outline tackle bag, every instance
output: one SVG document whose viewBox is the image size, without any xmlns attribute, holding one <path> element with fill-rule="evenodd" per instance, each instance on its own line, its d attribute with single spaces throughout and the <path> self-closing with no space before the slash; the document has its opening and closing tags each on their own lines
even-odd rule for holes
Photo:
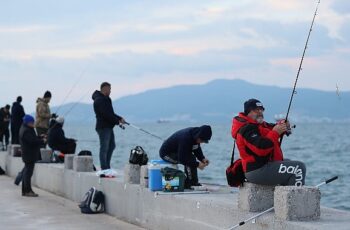
<svg viewBox="0 0 350 230">
<path fill-rule="evenodd" d="M 89 214 L 93 214 L 102 213 L 105 211 L 105 197 L 102 191 L 97 190 L 95 187 L 93 187 L 84 195 L 83 199 L 80 204 L 79 207 L 81 209 L 81 213 Z"/>
<path fill-rule="evenodd" d="M 243 168 L 242 161 L 243 160 L 239 159 L 235 161 L 234 162 L 235 142 L 234 144 L 232 152 L 231 163 L 229 167 L 227 167 L 226 172 L 226 177 L 228 185 L 232 187 L 238 187 L 242 185 L 246 179 L 244 173 Z"/>
<path fill-rule="evenodd" d="M 141 146 L 136 146 L 135 148 L 131 149 L 130 153 L 129 162 L 131 164 L 137 164 L 141 166 L 143 165 L 147 165 L 148 161 L 148 157 L 147 154 Z"/>
</svg>

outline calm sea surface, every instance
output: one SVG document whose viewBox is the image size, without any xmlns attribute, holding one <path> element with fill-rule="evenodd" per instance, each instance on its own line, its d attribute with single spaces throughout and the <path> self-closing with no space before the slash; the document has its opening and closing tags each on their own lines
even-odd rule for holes
<svg viewBox="0 0 350 230">
<path fill-rule="evenodd" d="M 282 147 L 286 158 L 304 161 L 307 167 L 306 185 L 315 185 L 335 175 L 339 175 L 340 179 L 328 185 L 321 187 L 322 197 L 322 205 L 346 210 L 350 210 L 350 124 L 298 124 L 292 135 L 285 138 Z M 210 166 L 204 171 L 199 171 L 200 181 L 212 183 L 226 184 L 225 169 L 229 165 L 233 141 L 230 134 L 231 124 L 221 125 L 212 125 L 213 131 L 213 137 L 209 144 L 202 145 L 203 150 L 205 155 L 211 162 Z M 150 159 L 157 159 L 161 141 L 153 137 L 143 133 L 131 127 L 127 127 L 124 131 L 119 128 L 115 128 L 116 140 L 117 147 L 112 158 L 112 168 L 121 169 L 128 160 L 130 149 L 138 145 L 143 147 L 148 154 Z M 72 137 L 79 140 L 77 150 L 78 151 L 87 149 L 93 152 L 95 165 L 99 165 L 98 155 L 99 149 L 98 136 L 94 129 L 94 124 L 88 125 L 74 125 L 67 123 L 64 128 L 67 136 Z M 174 123 L 152 124 L 135 124 L 155 134 L 165 138 L 179 129 L 197 125 L 191 124 L 172 124 Z"/>
</svg>

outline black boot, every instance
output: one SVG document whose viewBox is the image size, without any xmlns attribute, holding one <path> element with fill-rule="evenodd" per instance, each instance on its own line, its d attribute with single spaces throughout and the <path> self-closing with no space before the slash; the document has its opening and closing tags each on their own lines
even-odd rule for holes
<svg viewBox="0 0 350 230">
<path fill-rule="evenodd" d="M 201 185 L 198 181 L 198 175 L 197 168 L 195 167 L 185 166 L 185 175 L 186 173 L 185 188 L 187 187 L 191 188 L 191 186 L 201 186 Z"/>
</svg>

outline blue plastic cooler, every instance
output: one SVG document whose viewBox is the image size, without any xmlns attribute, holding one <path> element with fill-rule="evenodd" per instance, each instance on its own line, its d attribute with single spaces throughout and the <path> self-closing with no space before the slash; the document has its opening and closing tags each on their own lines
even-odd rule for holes
<svg viewBox="0 0 350 230">
<path fill-rule="evenodd" d="M 152 191 L 161 191 L 162 189 L 162 178 L 161 169 L 166 167 L 177 168 L 177 165 L 172 164 L 164 161 L 162 160 L 151 160 L 149 165 L 148 166 L 148 181 L 149 189 Z"/>
</svg>

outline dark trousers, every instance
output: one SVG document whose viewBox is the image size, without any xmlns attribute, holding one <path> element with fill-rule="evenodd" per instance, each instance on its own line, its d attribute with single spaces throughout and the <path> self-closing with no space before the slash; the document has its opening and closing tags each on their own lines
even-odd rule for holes
<svg viewBox="0 0 350 230">
<path fill-rule="evenodd" d="M 198 178 L 198 174 L 197 167 L 193 167 L 184 165 L 184 170 L 186 175 L 185 186 L 186 187 L 194 186 L 198 184 L 199 183 Z M 161 154 L 161 158 L 165 161 L 174 164 L 178 164 L 179 162 L 175 159 L 177 158 L 175 153 L 173 154 Z"/>
<path fill-rule="evenodd" d="M 256 170 L 245 173 L 245 175 L 248 181 L 253 183 L 265 185 L 290 185 L 301 186 L 305 184 L 306 169 L 305 164 L 299 161 L 294 161 L 287 160 L 281 161 L 269 162 L 262 167 Z"/>
<path fill-rule="evenodd" d="M 9 145 L 9 141 L 10 133 L 8 128 L 6 129 L 5 129 L 1 131 L 0 132 L 0 141 L 4 144 L 3 140 L 4 140 L 5 137 L 5 145 L 2 147 L 5 147 L 6 150 L 8 145 Z"/>
<path fill-rule="evenodd" d="M 74 154 L 76 150 L 76 142 L 72 140 L 70 140 L 66 145 L 58 146 L 58 148 L 54 148 L 54 150 L 57 150 L 65 154 Z"/>
<path fill-rule="evenodd" d="M 25 165 L 23 171 L 22 188 L 22 193 L 27 193 L 32 191 L 31 182 L 31 178 L 33 174 L 35 163 L 25 163 Z"/>
<path fill-rule="evenodd" d="M 20 124 L 19 126 L 15 125 L 11 125 L 11 143 L 14 144 L 19 144 L 19 136 Z"/>
<path fill-rule="evenodd" d="M 112 156 L 113 152 L 116 146 L 115 143 L 115 137 L 114 132 L 112 128 L 105 128 L 103 129 L 98 129 L 96 130 L 98 134 L 100 142 L 100 151 L 99 155 L 100 161 L 100 165 L 102 170 L 108 169 L 112 168 L 110 167 L 110 163 Z"/>
</svg>

